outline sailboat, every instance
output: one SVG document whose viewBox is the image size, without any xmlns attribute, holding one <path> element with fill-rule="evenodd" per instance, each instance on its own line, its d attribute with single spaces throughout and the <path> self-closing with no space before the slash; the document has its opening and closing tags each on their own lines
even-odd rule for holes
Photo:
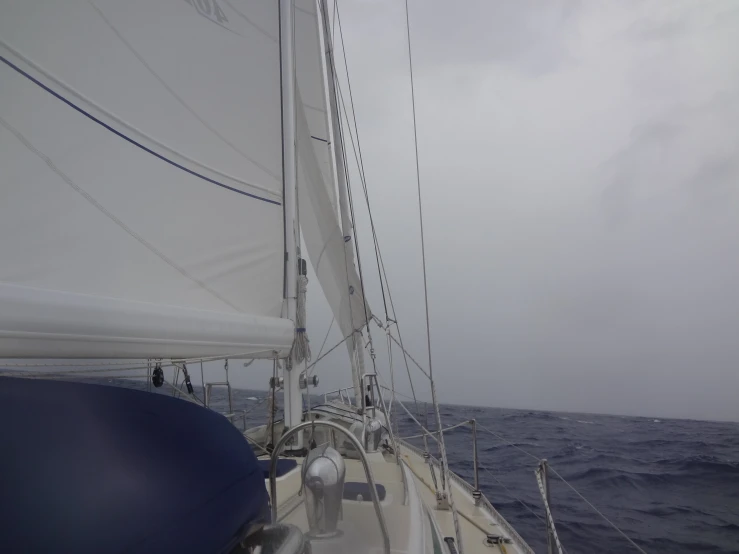
<svg viewBox="0 0 739 554">
<path fill-rule="evenodd" d="M 423 430 L 424 449 L 398 437 L 392 421 L 400 415 L 395 395 L 380 384 L 373 363 L 366 363 L 371 324 L 377 326 L 405 352 L 394 321 L 380 322 L 369 306 L 358 261 L 328 9 L 317 0 L 69 0 L 1 0 L 0 5 L 0 153 L 2 157 L 0 225 L 0 357 L 9 360 L 44 359 L 57 366 L 107 363 L 114 370 L 140 359 L 155 387 L 163 383 L 162 368 L 174 367 L 183 380 L 181 398 L 48 377 L 48 373 L 7 373 L 0 378 L 2 512 L 0 552 L 235 552 L 411 554 L 527 553 L 532 551 L 479 489 L 475 454 L 475 483 L 469 484 L 449 470 L 433 383 L 437 431 Z M 271 359 L 276 369 L 270 395 L 284 391 L 284 419 L 244 430 L 208 408 L 208 383 L 200 400 L 193 395 L 192 369 L 199 361 Z M 308 259 L 344 338 L 351 368 L 351 384 L 326 395 L 320 405 L 303 406 L 311 380 L 305 315 Z"/>
</svg>

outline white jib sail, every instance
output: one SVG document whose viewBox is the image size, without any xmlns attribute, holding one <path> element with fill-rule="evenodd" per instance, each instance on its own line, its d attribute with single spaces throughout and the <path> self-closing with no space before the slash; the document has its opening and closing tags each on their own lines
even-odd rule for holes
<svg viewBox="0 0 739 554">
<path fill-rule="evenodd" d="M 362 328 L 371 313 L 363 299 L 361 283 L 354 265 L 346 259 L 343 236 L 333 193 L 335 186 L 331 169 L 330 144 L 324 138 L 328 139 L 327 108 L 323 74 L 320 61 L 322 54 L 320 47 L 318 17 L 314 0 L 296 0 L 296 53 L 296 74 L 298 99 L 297 106 L 298 182 L 299 218 L 302 234 L 313 268 L 344 337 L 348 337 L 354 331 Z M 301 69 L 300 63 L 309 64 Z"/>
<path fill-rule="evenodd" d="M 295 40 L 296 44 L 295 59 L 296 80 L 300 90 L 301 102 L 309 131 L 310 141 L 313 148 L 324 186 L 326 187 L 331 204 L 338 213 L 338 209 L 332 152 L 331 137 L 329 131 L 329 124 L 323 62 L 324 58 L 321 46 L 318 8 L 315 0 L 295 0 Z"/>
<path fill-rule="evenodd" d="M 190 357 L 240 354 L 258 356 L 286 355 L 293 341 L 294 323 L 282 318 L 284 256 L 281 158 L 280 82 L 277 3 L 216 0 L 68 0 L 0 0 L 0 288 L 0 357 Z"/>
</svg>

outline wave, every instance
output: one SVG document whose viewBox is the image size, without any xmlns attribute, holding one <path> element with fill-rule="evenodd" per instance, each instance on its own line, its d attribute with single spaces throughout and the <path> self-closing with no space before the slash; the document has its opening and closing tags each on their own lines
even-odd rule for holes
<svg viewBox="0 0 739 554">
<path fill-rule="evenodd" d="M 672 439 L 654 438 L 639 440 L 627 442 L 630 447 L 641 447 L 648 448 L 661 447 L 678 448 L 684 451 L 693 451 L 712 448 L 712 446 L 701 440 L 684 440 L 680 441 Z"/>
<path fill-rule="evenodd" d="M 697 515 L 703 516 L 710 515 L 694 506 L 666 505 L 660 505 L 643 508 L 636 506 L 632 510 L 643 514 L 663 518 L 676 516 Z"/>
<path fill-rule="evenodd" d="M 546 412 L 539 412 L 529 411 L 525 412 L 521 411 L 521 412 L 512 413 L 503 415 L 503 420 L 552 420 L 560 418 L 558 417 Z"/>
<path fill-rule="evenodd" d="M 722 473 L 739 474 L 739 461 L 727 460 L 722 460 L 714 456 L 697 455 L 681 459 L 664 459 L 657 462 L 672 467 L 679 471 L 684 472 L 696 473 L 702 471 L 708 472 L 714 474 L 719 472 Z"/>
</svg>

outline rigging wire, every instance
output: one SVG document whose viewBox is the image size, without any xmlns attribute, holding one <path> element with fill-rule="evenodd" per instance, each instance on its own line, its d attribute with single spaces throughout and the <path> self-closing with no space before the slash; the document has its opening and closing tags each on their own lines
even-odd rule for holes
<svg viewBox="0 0 739 554">
<path fill-rule="evenodd" d="M 341 345 L 352 337 L 352 335 L 348 335 L 348 336 L 342 339 L 326 352 L 320 356 L 305 369 L 308 370 L 314 367 L 315 365 Z"/>
<path fill-rule="evenodd" d="M 640 547 L 608 518 L 595 506 L 588 500 L 570 483 L 550 465 L 549 470 L 565 484 L 605 521 L 622 536 L 633 546 L 643 554 L 647 553 Z M 478 423 L 478 427 L 496 437 L 506 444 L 515 448 L 536 461 L 539 462 L 541 458 L 536 456 L 506 439 L 499 434 Z"/>
<path fill-rule="evenodd" d="M 344 257 L 344 268 L 348 285 L 350 281 L 350 266 L 353 270 L 352 245 L 347 243 L 347 239 L 354 233 L 356 245 L 356 236 L 352 213 L 351 218 L 346 211 L 350 188 L 350 183 L 347 162 L 346 150 L 341 118 L 337 102 L 338 78 L 336 72 L 334 53 L 334 35 L 329 37 L 328 19 L 325 2 L 319 2 L 319 8 L 322 13 L 322 19 L 327 60 L 326 67 L 330 74 L 329 93 L 333 92 L 331 115 L 334 146 L 334 161 L 336 165 L 336 179 L 341 207 L 341 224 L 344 246 L 342 250 Z M 352 340 L 350 352 L 350 359 L 352 367 L 352 378 L 355 391 L 355 396 L 362 393 L 360 383 L 360 374 L 363 364 L 363 352 L 359 350 L 362 346 L 361 334 L 355 330 L 352 334 Z M 349 312 L 352 328 L 355 324 L 352 302 L 349 302 Z M 334 16 L 333 31 L 335 34 L 337 6 L 334 2 Z M 367 319 L 366 300 L 363 296 L 365 319 Z M 355 397 L 355 404 L 361 405 L 360 399 Z M 337 116 L 335 121 L 333 109 L 337 111 Z M 347 199 L 343 198 L 342 192 L 346 192 Z M 338 163 L 341 162 L 341 173 Z M 345 180 L 342 186 L 341 177 Z M 345 222 L 344 217 L 350 220 Z"/>
<path fill-rule="evenodd" d="M 407 357 L 407 352 L 403 345 L 402 335 L 400 329 L 387 275 L 378 240 L 373 227 L 373 236 L 376 248 L 376 256 L 379 262 L 379 266 L 387 288 L 388 297 L 393 314 L 393 318 L 388 317 L 387 307 L 385 304 L 386 317 L 386 321 L 395 323 L 398 332 L 399 342 L 393 338 L 397 344 L 398 343 L 402 350 L 404 355 L 404 363 L 408 377 L 411 390 L 414 397 L 414 402 L 417 414 L 420 414 L 420 408 L 415 397 L 415 389 L 409 367 Z M 347 128 L 360 175 L 360 180 L 362 180 L 368 209 L 371 212 L 366 185 L 365 178 L 359 163 L 358 145 L 355 145 L 354 138 L 351 129 L 348 113 L 343 97 L 340 86 L 337 81 L 336 86 L 344 116 L 346 120 Z M 345 170 L 347 173 L 347 187 L 349 182 L 348 171 L 348 165 L 345 161 Z M 414 363 L 419 367 L 427 378 L 428 375 L 414 359 Z M 354 218 L 353 207 L 353 201 L 352 204 L 352 218 Z M 382 277 L 379 284 L 383 288 Z M 351 192 L 349 192 L 350 201 L 351 203 Z M 344 156 L 346 160 L 346 155 L 344 150 Z"/>
<path fill-rule="evenodd" d="M 367 310 L 366 294 L 365 290 L 364 281 L 358 237 L 356 225 L 352 224 L 352 233 L 354 236 L 354 245 L 356 253 L 359 277 L 362 296 L 362 301 L 369 341 L 372 342 L 369 324 L 369 314 Z M 346 185 L 348 200 L 352 222 L 356 221 L 353 198 L 350 184 L 347 164 L 345 162 L 346 181 Z M 375 359 L 373 354 L 372 359 L 372 363 L 376 374 Z M 342 155 L 346 160 L 346 153 L 342 144 Z"/>
<path fill-rule="evenodd" d="M 348 112 L 336 71 L 334 58 L 331 54 L 331 64 L 334 83 L 345 119 L 353 150 L 370 217 L 375 253 L 378 264 L 378 273 L 380 273 L 380 284 L 383 295 L 383 303 L 387 322 L 394 321 L 398 329 L 398 334 L 404 355 L 404 360 L 411 390 L 415 398 L 415 390 L 408 363 L 405 356 L 406 352 L 402 345 L 402 335 L 397 321 L 397 317 L 383 260 L 372 216 L 362 158 L 357 128 L 357 140 L 355 144 Z M 346 160 L 345 142 L 341 136 L 342 128 L 341 121 L 339 121 L 340 142 L 348 192 L 351 197 L 350 182 Z M 388 296 L 393 314 L 393 319 L 389 318 L 385 298 L 383 284 L 383 277 L 387 288 Z M 347 82 L 350 87 L 350 81 L 345 46 L 343 40 L 343 34 L 341 34 L 343 56 L 347 78 Z M 338 16 L 338 4 L 334 1 L 334 21 L 331 34 L 335 36 Z M 352 96 L 351 100 L 352 116 L 356 126 L 356 118 Z M 414 400 L 416 412 L 420 413 L 418 402 Z M 354 219 L 353 202 L 351 202 L 352 212 L 352 219 Z"/>
<path fill-rule="evenodd" d="M 542 458 L 531 453 L 520 447 L 499 434 L 478 423 L 477 424 L 478 427 L 483 430 L 494 436 L 506 444 L 520 451 L 537 462 L 538 463 Z"/>
<path fill-rule="evenodd" d="M 392 420 L 391 416 L 393 412 L 394 406 L 396 400 L 395 393 L 395 377 L 392 352 L 392 343 L 389 336 L 389 332 L 387 333 L 387 343 L 389 367 L 391 386 L 391 394 L 390 409 L 387 415 L 391 428 L 392 426 Z M 395 423 L 395 436 L 399 435 L 399 431 L 397 417 Z"/>
<path fill-rule="evenodd" d="M 321 346 L 318 353 L 318 358 L 316 363 L 322 358 L 322 353 L 333 325 L 335 321 L 335 317 L 332 317 L 330 324 L 328 328 Z M 310 375 L 309 370 L 317 364 L 313 364 L 306 369 L 306 376 L 309 377 Z M 340 341 L 343 342 L 345 341 Z"/>
<path fill-rule="evenodd" d="M 410 75 L 416 173 L 420 225 L 427 342 L 429 362 L 429 372 L 425 372 L 422 367 L 404 348 L 396 313 L 372 215 L 367 187 L 355 110 L 341 23 L 338 2 L 334 2 L 334 22 L 332 30 L 334 37 L 338 25 L 346 74 L 351 112 L 351 121 L 334 66 L 333 77 L 350 138 L 369 215 L 378 270 L 378 276 L 383 299 L 386 321 L 395 323 L 398 331 L 398 340 L 390 333 L 389 324 L 385 329 L 390 340 L 396 343 L 402 351 L 417 412 L 418 404 L 407 360 L 409 356 L 413 362 L 431 381 L 431 392 L 436 414 L 438 431 L 440 439 L 439 443 L 444 467 L 448 468 L 443 440 L 443 433 L 433 377 L 426 261 L 419 159 L 415 98 L 408 4 L 405 0 L 407 38 L 408 42 L 409 70 Z M 617 527 L 560 475 L 552 469 L 553 473 L 564 482 L 594 510 L 616 530 L 641 552 L 645 552 Z M 342 152 L 352 221 L 356 221 L 351 191 L 345 145 L 342 139 Z M 484 430 L 538 462 L 539 458 L 487 428 L 478 424 Z M 363 277 L 356 233 L 356 228 L 352 223 L 363 297 L 365 296 Z M 543 520 L 486 469 L 482 468 L 539 520 Z M 435 436 L 424 427 L 400 401 L 398 401 L 411 418 L 426 432 L 422 437 L 430 436 L 437 441 Z M 456 510 L 452 510 L 461 553 L 462 547 Z M 389 318 L 387 299 L 394 317 Z M 395 391 L 394 385 L 390 390 L 394 395 L 405 396 Z M 391 345 L 389 344 L 389 358 L 392 359 Z M 327 356 L 338 344 L 326 353 Z M 352 121 L 354 125 L 354 133 L 352 131 Z M 368 335 L 370 331 L 367 319 Z M 374 354 L 372 360 L 375 367 Z M 354 134 L 357 138 L 355 145 Z M 322 355 L 313 365 L 323 357 Z M 387 298 L 385 294 L 387 286 Z M 371 345 L 371 334 L 369 338 Z"/>
<path fill-rule="evenodd" d="M 559 554 L 563 554 L 563 549 L 556 528 L 553 516 L 551 512 L 547 495 L 547 491 L 544 484 L 542 474 L 541 466 L 534 471 L 539 491 L 541 495 L 547 519 L 548 535 L 551 542 L 553 538 L 556 549 Z M 552 550 L 550 542 L 549 549 Z"/>
<path fill-rule="evenodd" d="M 549 465 L 549 470 L 561 480 L 566 485 L 592 509 L 616 531 L 628 541 L 636 549 L 643 554 L 647 553 L 639 546 L 627 535 L 586 498 L 572 485 L 554 469 Z"/>
<path fill-rule="evenodd" d="M 353 224 L 356 220 L 352 191 L 351 191 L 349 171 L 347 161 L 345 145 L 342 134 L 339 135 L 342 159 L 344 162 L 345 182 L 352 223 L 352 233 L 354 236 L 354 247 L 356 251 L 357 262 L 362 298 L 363 309 L 364 313 L 373 372 L 377 374 L 376 358 L 371 331 L 369 323 L 370 317 L 367 307 L 365 281 L 362 266 L 361 255 L 359 245 L 357 227 Z M 351 127 L 341 93 L 335 69 L 335 63 L 332 55 L 331 62 L 333 65 L 333 75 L 337 92 L 343 106 L 345 114 L 347 118 L 347 127 L 351 135 Z M 348 67 L 346 64 L 346 55 L 337 3 L 335 2 L 335 9 L 339 28 L 343 54 L 348 77 Z M 351 335 L 354 341 L 354 351 L 357 356 L 361 356 L 361 351 L 358 350 L 357 343 L 357 333 L 353 332 Z M 366 185 L 364 179 L 363 168 L 360 164 L 360 180 L 366 193 Z M 363 390 L 356 391 L 361 395 L 356 401 L 360 406 Z M 374 224 L 372 224 L 373 236 L 376 242 L 376 236 L 374 232 Z M 352 139 L 352 145 L 354 145 L 353 137 Z M 339 130 L 341 126 L 339 120 Z M 378 273 L 379 271 L 379 261 L 378 263 Z M 357 154 L 355 149 L 355 158 Z"/>
<path fill-rule="evenodd" d="M 311 410 L 311 396 L 309 390 L 309 386 L 311 369 L 316 367 L 314 363 L 311 367 L 306 367 L 306 385 L 307 407 L 308 412 L 312 411 Z M 318 360 L 320 360 L 322 352 L 324 348 L 333 325 L 336 318 L 332 316 L 331 321 L 326 333 L 318 354 Z"/>
<path fill-rule="evenodd" d="M 412 357 L 412 355 L 405 350 L 400 342 L 391 334 L 389 334 L 391 340 L 397 344 L 403 351 L 403 352 L 416 366 L 427 378 L 430 378 L 429 374 L 425 371 L 421 365 Z"/>
<path fill-rule="evenodd" d="M 477 465 L 482 469 L 499 485 L 514 499 L 518 502 L 527 510 L 540 521 L 543 523 L 546 523 L 544 519 L 540 515 L 535 512 L 522 500 L 513 493 L 509 487 L 508 487 L 501 481 L 486 467 L 480 464 Z"/>
<path fill-rule="evenodd" d="M 407 399 L 408 400 L 414 400 L 414 397 L 395 391 L 396 396 Z M 385 386 L 384 388 L 388 390 L 390 392 L 392 392 L 393 391 L 389 388 Z"/>
<path fill-rule="evenodd" d="M 3 362 L 2 366 L 13 367 L 77 367 L 96 366 L 94 367 L 103 366 L 127 366 L 133 363 L 130 359 L 129 361 L 105 362 L 98 362 L 100 363 L 92 362 L 68 363 L 9 363 Z"/>
<path fill-rule="evenodd" d="M 0 370 L 0 375 L 33 378 L 63 378 L 67 376 L 78 376 L 83 374 L 106 373 L 120 371 L 148 370 L 147 365 L 138 365 L 130 366 L 131 362 L 124 362 L 130 367 L 106 367 L 100 368 L 96 366 L 113 366 L 117 362 L 95 364 L 92 368 L 83 364 L 47 364 L 43 365 L 37 364 L 19 365 L 15 367 L 56 367 L 81 366 L 86 369 L 77 369 L 58 372 L 35 372 L 4 370 Z M 178 364 L 184 363 L 189 364 L 200 362 L 215 361 L 230 359 L 246 358 L 248 359 L 260 354 L 266 353 L 268 351 L 260 351 L 256 352 L 251 352 L 198 358 L 178 359 L 170 360 L 170 363 L 161 363 L 161 368 L 174 367 Z M 11 366 L 13 364 L 3 364 Z M 143 360 L 139 363 L 144 364 Z"/>
<path fill-rule="evenodd" d="M 428 367 L 431 392 L 439 437 L 438 443 L 444 468 L 445 480 L 449 483 L 449 467 L 445 444 L 443 438 L 443 431 L 439 406 L 433 376 L 432 355 L 429 311 L 424 228 L 423 223 L 423 214 L 418 147 L 417 124 L 411 41 L 409 17 L 408 0 L 405 1 L 406 29 L 411 95 L 415 155 L 419 221 L 420 229 L 424 296 L 428 358 Z M 451 485 L 448 489 L 448 498 L 452 513 L 459 554 L 464 554 L 463 544 L 458 515 L 453 502 L 452 488 Z"/>
<path fill-rule="evenodd" d="M 342 49 L 342 53 L 344 61 L 350 103 L 355 132 L 357 139 L 358 163 L 360 174 L 360 178 L 368 208 L 369 219 L 372 233 L 374 240 L 375 254 L 377 262 L 377 267 L 386 318 L 388 318 L 387 302 L 386 301 L 384 288 L 382 285 L 382 276 L 380 268 L 375 226 L 370 206 L 366 183 L 365 173 L 357 123 L 350 77 L 349 72 L 346 53 L 346 48 L 343 36 L 340 14 L 338 7 L 338 2 L 335 2 L 336 17 Z M 349 125 L 350 130 L 352 125 Z"/>
<path fill-rule="evenodd" d="M 377 245 L 380 263 L 387 287 L 388 297 L 393 315 L 393 321 L 398 333 L 398 341 L 395 340 L 390 333 L 391 340 L 392 339 L 399 345 L 402 351 L 404 363 L 409 381 L 417 413 L 420 414 L 418 403 L 416 399 L 415 390 L 410 372 L 408 361 L 409 355 L 403 345 L 402 335 L 400 330 L 400 326 L 397 320 L 397 316 L 388 278 L 386 273 L 381 251 L 378 242 Z M 428 376 L 424 370 L 414 361 L 424 375 Z"/>
<path fill-rule="evenodd" d="M 386 321 L 390 322 L 384 295 L 383 278 L 387 289 L 387 294 L 393 314 L 392 320 L 398 329 L 398 335 L 404 355 L 404 362 L 412 393 L 415 398 L 415 389 L 407 360 L 396 312 L 384 263 L 372 216 L 363 164 L 361 160 L 361 149 L 357 130 L 357 144 L 355 144 L 348 112 L 334 66 L 334 75 L 335 85 L 346 122 L 349 135 L 366 201 L 369 214 L 375 248 L 375 254 L 378 261 L 378 272 L 381 267 L 380 284 L 383 295 L 383 304 L 385 309 Z M 349 186 L 348 165 L 346 161 L 346 154 L 342 140 L 342 147 L 348 190 Z M 342 47 L 347 77 L 347 81 L 350 85 L 345 47 L 342 38 Z M 334 18 L 336 21 L 338 12 L 337 2 L 334 2 Z M 414 397 L 416 412 L 420 415 L 420 407 Z M 356 119 L 352 99 L 351 106 L 356 128 Z M 335 33 L 336 24 L 335 20 L 333 29 Z M 339 127 L 341 132 L 341 124 Z"/>
</svg>

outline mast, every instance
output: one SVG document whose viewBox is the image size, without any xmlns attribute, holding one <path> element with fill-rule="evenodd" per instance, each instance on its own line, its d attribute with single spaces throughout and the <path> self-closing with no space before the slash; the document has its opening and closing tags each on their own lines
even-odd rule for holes
<svg viewBox="0 0 739 554">
<path fill-rule="evenodd" d="M 336 165 L 339 204 L 346 266 L 353 268 L 355 263 L 352 239 L 352 221 L 350 215 L 347 192 L 347 185 L 341 126 L 337 100 L 336 85 L 334 71 L 333 48 L 324 1 L 319 2 L 322 18 L 322 24 L 325 52 L 325 61 L 327 76 L 329 105 L 333 137 L 333 146 Z M 363 342 L 361 332 L 354 330 L 351 339 L 347 342 L 352 369 L 352 376 L 356 405 L 361 406 L 364 395 L 361 384 L 361 376 L 364 372 Z"/>
<path fill-rule="evenodd" d="M 297 140 L 296 117 L 294 25 L 294 0 L 280 0 L 280 60 L 282 95 L 283 174 L 285 253 L 285 285 L 284 296 L 286 304 L 286 317 L 295 323 L 297 314 L 297 276 L 299 233 L 297 222 Z M 299 380 L 300 370 L 296 361 L 296 350 L 294 346 L 289 357 L 285 360 L 284 383 L 284 398 L 285 428 L 291 428 L 299 424 L 302 418 L 302 399 Z M 296 447 L 301 447 L 302 435 L 299 435 Z"/>
</svg>

